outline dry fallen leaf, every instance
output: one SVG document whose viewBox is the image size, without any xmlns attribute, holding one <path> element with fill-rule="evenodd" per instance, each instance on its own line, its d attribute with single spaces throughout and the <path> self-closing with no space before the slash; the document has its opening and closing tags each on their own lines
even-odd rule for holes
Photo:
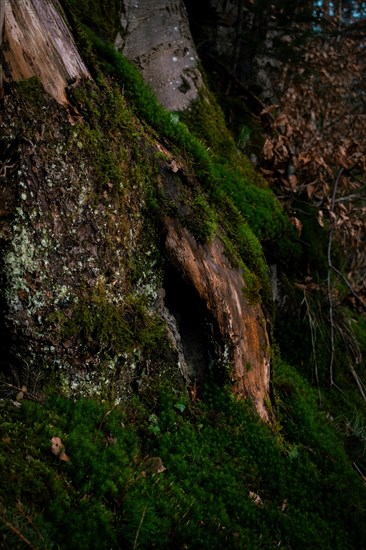
<svg viewBox="0 0 366 550">
<path fill-rule="evenodd" d="M 263 153 L 265 158 L 269 160 L 273 157 L 273 152 L 274 146 L 271 140 L 267 138 L 264 144 L 263 149 Z"/>
<path fill-rule="evenodd" d="M 318 212 L 318 222 L 321 227 L 324 227 L 324 215 L 322 211 L 320 209 Z"/>
<path fill-rule="evenodd" d="M 297 218 L 296 217 L 292 217 L 291 216 L 290 221 L 295 227 L 297 231 L 299 237 L 300 236 L 301 236 L 302 229 L 303 225 L 301 221 Z"/>
<path fill-rule="evenodd" d="M 169 167 L 173 173 L 177 173 L 183 167 L 174 159 L 172 159 L 169 165 Z"/>
<path fill-rule="evenodd" d="M 142 477 L 146 477 L 148 474 L 163 473 L 166 469 L 160 457 L 148 457 L 144 459 L 143 463 L 144 469 L 141 473 Z"/>
<path fill-rule="evenodd" d="M 51 440 L 51 452 L 61 460 L 64 461 L 69 461 L 70 459 L 67 454 L 66 456 L 64 445 L 62 443 L 61 439 L 58 437 L 53 437 Z"/>
<path fill-rule="evenodd" d="M 260 496 L 254 492 L 253 491 L 249 491 L 249 498 L 258 506 L 263 506 L 263 502 Z"/>
<path fill-rule="evenodd" d="M 277 110 L 278 109 L 278 105 L 273 104 L 265 108 L 261 111 L 260 115 L 270 114 Z"/>
</svg>

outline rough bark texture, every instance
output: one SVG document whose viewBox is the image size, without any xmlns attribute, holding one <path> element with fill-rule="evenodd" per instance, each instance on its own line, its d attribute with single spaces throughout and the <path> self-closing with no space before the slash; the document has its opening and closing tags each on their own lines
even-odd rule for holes
<svg viewBox="0 0 366 550">
<path fill-rule="evenodd" d="M 170 111 L 181 111 L 187 108 L 192 101 L 198 97 L 198 92 L 202 84 L 202 78 L 197 65 L 197 56 L 190 32 L 185 6 L 182 1 L 152 0 L 137 0 L 133 2 L 122 1 L 123 9 L 121 19 L 121 30 L 116 39 L 116 45 L 123 53 L 139 67 L 145 80 L 155 92 L 160 103 Z"/>
<path fill-rule="evenodd" d="M 136 254 L 143 221 L 141 214 L 143 203 L 141 186 L 135 181 L 132 201 L 129 194 L 118 200 L 109 186 L 97 193 L 100 176 L 86 143 L 83 128 L 69 125 L 67 110 L 38 90 L 32 99 L 29 90 L 19 92 L 13 87 L 12 93 L 6 95 L 1 109 L 0 124 L 2 146 L 7 158 L 2 159 L 0 228 L 2 295 L 5 324 L 0 343 L 11 369 L 25 370 L 29 367 L 38 373 L 58 371 L 64 383 L 63 391 L 79 395 L 97 395 L 105 385 L 105 378 L 110 382 L 117 379 L 122 393 L 134 378 L 133 357 L 112 351 L 106 359 L 104 345 L 85 336 L 83 320 L 77 312 L 79 326 L 70 331 L 66 328 L 74 317 L 84 296 L 89 296 L 91 307 L 93 296 L 98 298 L 100 311 L 109 304 L 118 310 L 130 289 L 127 267 L 132 255 Z M 121 145 L 124 137 L 119 136 Z"/>
<path fill-rule="evenodd" d="M 66 104 L 65 88 L 67 84 L 89 74 L 87 69 L 79 54 L 71 34 L 61 14 L 62 10 L 57 0 L 8 0 L 5 4 L 5 25 L 2 55 L 4 62 L 4 72 L 5 80 L 16 81 L 36 76 L 40 78 L 47 92 L 59 102 Z M 1 23 L 1 10 L 0 12 L 0 25 Z"/>
</svg>

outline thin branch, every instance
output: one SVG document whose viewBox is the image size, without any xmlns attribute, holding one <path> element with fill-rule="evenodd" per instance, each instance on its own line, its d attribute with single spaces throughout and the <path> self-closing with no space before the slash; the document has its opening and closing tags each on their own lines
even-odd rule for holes
<svg viewBox="0 0 366 550">
<path fill-rule="evenodd" d="M 343 165 L 338 171 L 335 182 L 332 195 L 331 208 L 331 212 L 333 212 L 336 198 L 337 189 L 339 182 L 344 170 L 344 169 Z"/>
<path fill-rule="evenodd" d="M 305 288 L 304 291 L 304 302 L 306 306 L 307 310 L 307 314 L 310 328 L 311 341 L 312 347 L 312 353 L 314 365 L 314 371 L 317 384 L 319 399 L 319 405 L 321 402 L 321 396 L 319 380 L 318 373 L 318 368 L 316 350 L 316 323 L 312 316 L 310 306 L 307 298 Z"/>
<path fill-rule="evenodd" d="M 147 507 L 145 506 L 143 510 L 139 525 L 137 530 L 134 542 L 133 549 L 134 550 L 137 548 L 138 539 L 142 524 L 143 523 L 146 512 Z"/>
<path fill-rule="evenodd" d="M 327 254 L 328 266 L 327 280 L 328 294 L 329 311 L 330 327 L 330 344 L 331 354 L 329 367 L 329 371 L 330 385 L 333 386 L 334 384 L 333 374 L 333 370 L 335 350 L 335 335 L 334 326 L 333 307 L 333 303 L 331 281 L 331 270 L 333 269 L 332 258 L 332 241 L 333 237 L 334 227 L 332 226 L 329 233 L 328 248 Z M 330 212 L 333 213 L 338 185 L 342 174 L 344 169 L 342 166 L 338 171 L 334 184 L 330 208 Z"/>
<path fill-rule="evenodd" d="M 362 472 L 355 462 L 353 462 L 353 465 L 359 474 L 362 478 L 365 483 L 366 481 L 366 477 Z"/>
<path fill-rule="evenodd" d="M 20 532 L 18 528 L 9 522 L 4 517 L 0 515 L 0 519 L 8 529 L 12 531 L 15 535 L 19 537 L 19 539 L 27 545 L 33 550 L 37 550 L 37 548 Z"/>
<path fill-rule="evenodd" d="M 366 306 L 364 302 L 361 298 L 354 290 L 352 286 L 347 279 L 343 273 L 338 270 L 335 266 L 331 264 L 329 267 L 342 278 L 343 281 L 346 285 L 352 294 L 365 309 Z"/>
<path fill-rule="evenodd" d="M 354 113 L 358 110 L 358 104 L 351 109 L 346 112 L 340 112 L 339 116 L 325 124 L 320 130 L 322 134 L 327 130 L 335 126 L 339 122 L 346 117 L 352 115 L 355 117 Z M 309 140 L 308 147 L 308 151 L 310 146 L 312 146 L 317 139 L 320 139 L 321 135 L 320 133 L 314 133 L 313 139 Z M 342 166 L 340 170 L 337 175 L 337 180 L 339 180 L 340 176 L 343 172 L 344 168 Z M 350 130 L 352 126 L 352 121 L 350 121 L 348 126 Z"/>
<path fill-rule="evenodd" d="M 328 269 L 327 278 L 328 298 L 329 308 L 330 330 L 330 346 L 331 352 L 329 368 L 330 385 L 332 386 L 334 384 L 333 377 L 333 368 L 335 348 L 334 331 L 333 306 L 332 292 L 331 283 L 331 248 L 333 228 L 330 231 L 328 246 Z"/>
<path fill-rule="evenodd" d="M 352 374 L 355 380 L 361 394 L 364 400 L 365 402 L 366 400 L 365 388 L 355 369 L 351 363 L 349 366 Z"/>
<path fill-rule="evenodd" d="M 40 540 L 44 543 L 45 541 L 43 535 L 35 524 L 31 515 L 26 512 L 21 502 L 18 500 L 16 504 L 16 507 L 19 512 L 25 517 L 29 524 L 30 524 L 37 534 Z"/>
<path fill-rule="evenodd" d="M 359 194 L 350 194 L 350 195 L 342 197 L 337 198 L 335 201 L 337 203 L 349 201 L 356 199 L 360 200 L 364 200 L 366 199 Z"/>
</svg>

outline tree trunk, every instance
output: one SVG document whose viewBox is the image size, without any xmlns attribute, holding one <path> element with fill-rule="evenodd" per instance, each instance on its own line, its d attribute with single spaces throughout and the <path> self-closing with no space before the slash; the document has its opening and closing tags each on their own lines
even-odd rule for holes
<svg viewBox="0 0 366 550">
<path fill-rule="evenodd" d="M 183 1 L 179 0 L 172 1 L 166 0 L 144 0 L 136 2 L 122 1 L 121 30 L 116 39 L 116 46 L 131 60 L 139 67 L 145 80 L 154 91 L 160 103 L 170 111 L 181 111 L 186 109 L 192 101 L 198 97 L 199 90 L 202 85 L 202 77 L 197 64 L 198 59 L 189 27 L 188 19 Z"/>
<path fill-rule="evenodd" d="M 143 295 L 149 303 L 148 326 L 158 309 L 176 348 L 175 368 L 188 384 L 203 381 L 213 360 L 219 374 L 230 371 L 235 393 L 252 399 L 261 418 L 268 419 L 265 401 L 269 393 L 270 351 L 265 318 L 260 304 L 253 305 L 243 291 L 245 284 L 241 270 L 232 268 L 218 236 L 209 244 L 199 243 L 185 226 L 184 219 L 190 216 L 198 187 L 190 168 L 174 170 L 171 153 L 158 144 L 155 137 L 148 139 L 155 154 L 144 149 L 145 139 L 136 121 L 118 124 L 121 116 L 130 117 L 120 89 L 99 87 L 88 79 L 66 97 L 65 87 L 71 80 L 90 76 L 54 0 L 9 0 L 5 16 L 5 47 L 2 54 L 9 91 L 3 100 L 0 115 L 3 151 L 0 168 L 2 208 L 0 217 L 1 273 L 5 288 L 2 317 L 9 333 L 9 360 L 11 368 L 40 373 L 44 364 L 60 374 L 68 394 L 89 396 L 107 391 L 120 397 L 150 377 L 142 373 L 159 372 L 172 358 L 169 354 L 161 360 L 154 358 L 160 353 L 159 345 L 149 354 L 135 329 L 141 321 L 130 304 Z M 137 1 L 131 9 L 125 4 L 125 31 L 122 49 L 141 66 L 144 77 L 151 83 L 163 104 L 172 110 L 184 110 L 197 95 L 202 82 L 183 4 L 145 1 L 143 9 Z M 144 227 L 146 180 L 164 191 L 178 212 L 176 219 L 167 220 L 161 215 L 159 245 Z M 175 270 L 184 287 L 189 305 L 175 298 L 180 289 L 169 277 L 168 269 Z M 165 260 L 155 273 L 146 253 L 158 247 Z M 80 124 L 71 125 L 64 105 L 68 103 L 84 117 Z M 164 286 L 168 297 L 158 307 L 152 303 L 151 295 L 164 293 Z M 11 81 L 24 79 L 37 76 L 46 92 L 35 79 L 22 86 L 12 86 Z M 136 263 L 142 272 L 135 281 L 130 272 Z M 182 167 L 187 163 L 177 155 L 176 164 Z"/>
</svg>

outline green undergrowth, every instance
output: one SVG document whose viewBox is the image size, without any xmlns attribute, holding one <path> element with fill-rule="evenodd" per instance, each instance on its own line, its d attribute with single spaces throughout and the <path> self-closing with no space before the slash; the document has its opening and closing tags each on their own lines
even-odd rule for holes
<svg viewBox="0 0 366 550">
<path fill-rule="evenodd" d="M 318 404 L 344 438 L 347 451 L 356 469 L 362 472 L 366 472 L 366 396 L 363 381 L 366 375 L 365 356 L 366 358 L 366 328 L 365 315 L 350 307 L 347 298 L 349 290 L 336 274 L 332 274 L 332 323 L 330 323 L 330 308 L 328 291 L 324 286 L 316 285 L 311 289 L 294 288 L 283 276 L 280 282 L 281 290 L 287 297 L 286 305 L 277 314 L 274 335 L 280 347 L 283 358 L 296 366 L 298 372 L 313 386 Z"/>
<path fill-rule="evenodd" d="M 366 543 L 365 516 L 365 488 L 347 457 L 341 438 L 317 408 L 315 393 L 293 369 L 282 363 L 277 365 L 275 384 L 278 412 L 277 424 L 271 428 L 259 422 L 249 405 L 237 401 L 228 390 L 212 385 L 203 389 L 200 398 L 193 403 L 183 394 L 165 384 L 127 402 L 118 405 L 90 400 L 73 401 L 54 396 L 42 404 L 25 400 L 19 408 L 11 402 L 1 402 L 0 439 L 0 477 L 8 481 L 0 487 L 0 533 L 3 548 L 71 548 L 75 549 L 132 548 L 296 548 L 347 549 L 364 547 Z M 55 436 L 61 438 L 68 461 L 62 461 L 50 452 L 50 439 Z"/>
</svg>

